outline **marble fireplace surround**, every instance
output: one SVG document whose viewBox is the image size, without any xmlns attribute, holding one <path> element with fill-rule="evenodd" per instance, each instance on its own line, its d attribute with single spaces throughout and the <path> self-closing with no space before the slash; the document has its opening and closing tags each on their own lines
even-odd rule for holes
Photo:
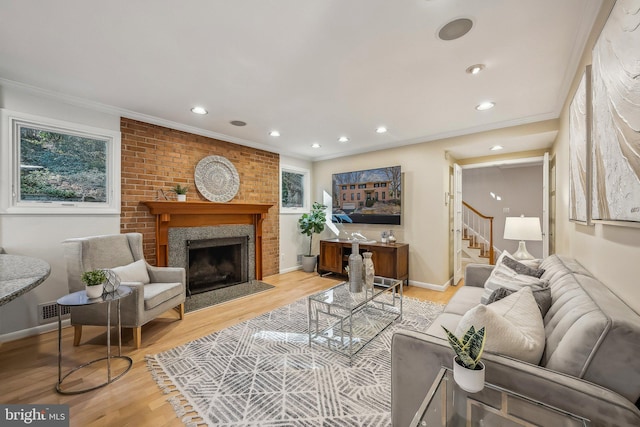
<svg viewBox="0 0 640 427">
<path fill-rule="evenodd" d="M 156 254 L 158 266 L 170 266 L 177 261 L 175 257 L 186 257 L 186 240 L 192 240 L 201 238 L 228 237 L 230 233 L 239 233 L 250 236 L 250 253 L 252 246 L 254 256 L 248 256 L 253 259 L 254 268 L 250 268 L 249 275 L 251 279 L 262 280 L 263 276 L 262 265 L 262 225 L 268 211 L 273 205 L 269 204 L 218 203 L 198 201 L 188 202 L 166 201 L 142 201 L 148 207 L 151 214 L 156 216 Z M 174 254 L 170 254 L 170 234 L 175 239 L 183 239 L 184 249 L 171 250 Z"/>
</svg>

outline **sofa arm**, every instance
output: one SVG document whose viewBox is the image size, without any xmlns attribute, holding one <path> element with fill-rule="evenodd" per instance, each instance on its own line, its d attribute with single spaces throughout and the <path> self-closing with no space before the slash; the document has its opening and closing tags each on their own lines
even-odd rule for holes
<svg viewBox="0 0 640 427">
<path fill-rule="evenodd" d="M 186 286 L 186 272 L 184 268 L 180 267 L 158 267 L 147 264 L 147 268 L 151 282 L 154 283 L 172 283 L 179 282 Z"/>
<path fill-rule="evenodd" d="M 485 352 L 482 359 L 486 366 L 486 381 L 493 384 L 542 402 L 562 410 L 590 419 L 593 425 L 624 426 L 640 426 L 640 411 L 628 400 L 612 391 L 580 379 L 506 357 Z M 391 401 L 392 426 L 397 427 L 408 427 L 442 366 L 452 368 L 453 352 L 445 340 L 422 333 L 410 331 L 398 331 L 393 335 L 391 349 Z"/>
<path fill-rule="evenodd" d="M 485 282 L 489 277 L 495 266 L 494 265 L 480 264 L 470 264 L 466 265 L 464 281 L 465 286 L 483 287 Z"/>
</svg>

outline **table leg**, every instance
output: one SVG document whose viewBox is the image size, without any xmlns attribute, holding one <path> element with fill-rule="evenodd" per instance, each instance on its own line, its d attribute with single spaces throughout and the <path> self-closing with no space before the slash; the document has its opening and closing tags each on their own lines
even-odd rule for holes
<svg viewBox="0 0 640 427">
<path fill-rule="evenodd" d="M 109 384 L 111 381 L 111 344 L 110 340 L 111 330 L 110 331 L 111 326 L 110 322 L 111 306 L 111 301 L 108 301 L 107 304 L 107 371 L 108 375 L 107 378 Z"/>
<path fill-rule="evenodd" d="M 57 306 L 58 310 L 58 386 L 62 381 L 61 367 L 62 359 L 62 340 L 61 336 L 62 332 L 62 323 L 61 316 L 62 306 L 59 305 Z"/>
<path fill-rule="evenodd" d="M 121 354 L 121 316 L 120 303 L 120 299 L 118 299 L 117 302 L 118 323 L 117 325 L 118 333 L 118 355 L 120 358 Z"/>
</svg>

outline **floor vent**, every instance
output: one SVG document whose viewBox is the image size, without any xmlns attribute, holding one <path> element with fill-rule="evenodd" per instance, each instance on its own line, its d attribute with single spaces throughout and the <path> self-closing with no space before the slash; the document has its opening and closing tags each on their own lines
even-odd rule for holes
<svg viewBox="0 0 640 427">
<path fill-rule="evenodd" d="M 58 311 L 61 307 L 62 311 L 61 312 L 63 319 L 68 317 L 70 313 L 70 306 L 64 306 L 60 307 L 56 302 L 49 302 L 47 303 L 43 303 L 38 305 L 38 312 L 39 320 L 38 318 L 40 324 L 46 323 L 50 323 L 57 320 L 58 316 Z"/>
</svg>

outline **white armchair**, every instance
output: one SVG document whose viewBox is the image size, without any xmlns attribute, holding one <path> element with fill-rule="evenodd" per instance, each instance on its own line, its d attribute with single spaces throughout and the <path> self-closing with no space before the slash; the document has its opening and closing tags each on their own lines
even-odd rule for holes
<svg viewBox="0 0 640 427">
<path fill-rule="evenodd" d="M 63 245 L 67 269 L 69 291 L 73 292 L 85 289 L 80 277 L 83 272 L 98 269 L 116 269 L 124 284 L 133 289 L 133 295 L 121 300 L 121 323 L 123 327 L 133 328 L 134 347 L 141 348 L 141 327 L 161 314 L 173 308 L 177 310 L 180 319 L 184 318 L 184 305 L 186 294 L 186 276 L 184 268 L 162 267 L 154 267 L 145 262 L 143 252 L 142 233 L 128 233 L 126 234 L 96 236 L 64 240 Z M 71 307 L 71 323 L 74 327 L 74 346 L 79 345 L 82 332 L 82 325 L 106 325 L 106 304 Z M 116 313 L 112 313 L 112 325 L 116 322 Z"/>
</svg>

